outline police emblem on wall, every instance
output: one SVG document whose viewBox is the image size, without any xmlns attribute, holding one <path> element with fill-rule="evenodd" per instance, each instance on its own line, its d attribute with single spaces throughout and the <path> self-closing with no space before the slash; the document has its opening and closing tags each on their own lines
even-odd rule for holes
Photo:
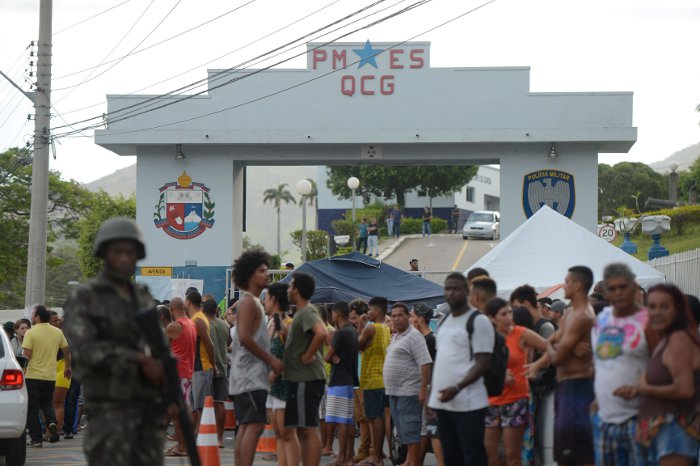
<svg viewBox="0 0 700 466">
<path fill-rule="evenodd" d="M 573 175 L 559 170 L 543 169 L 524 175 L 523 192 L 522 198 L 524 211 L 528 219 L 543 206 L 546 205 L 570 219 L 575 209 L 575 187 Z"/>
<path fill-rule="evenodd" d="M 201 183 L 193 182 L 184 170 L 176 182 L 167 183 L 159 189 L 160 193 L 159 200 L 155 207 L 154 220 L 156 228 L 162 228 L 165 233 L 174 238 L 182 240 L 192 239 L 200 235 L 208 228 L 212 228 L 214 224 L 214 209 L 215 205 L 210 196 L 210 189 Z"/>
</svg>

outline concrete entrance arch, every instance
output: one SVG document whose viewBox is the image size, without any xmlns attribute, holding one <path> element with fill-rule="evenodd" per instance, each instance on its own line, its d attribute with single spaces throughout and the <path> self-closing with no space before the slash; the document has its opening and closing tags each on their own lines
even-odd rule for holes
<svg viewBox="0 0 700 466">
<path fill-rule="evenodd" d="M 228 267 L 242 246 L 243 170 L 244 165 L 411 164 L 476 164 L 501 163 L 501 236 L 505 237 L 545 202 L 592 231 L 596 227 L 598 152 L 627 152 L 636 140 L 636 129 L 632 125 L 632 92 L 530 93 L 528 67 L 484 68 L 430 68 L 430 43 L 410 42 L 397 47 L 392 43 L 367 43 L 308 44 L 307 68 L 233 71 L 208 70 L 208 94 L 187 98 L 183 96 L 108 95 L 108 128 L 96 132 L 96 143 L 121 155 L 137 155 L 137 219 L 148 241 L 148 265 L 180 267 L 195 260 L 198 267 Z M 186 158 L 175 159 L 178 143 Z"/>
</svg>

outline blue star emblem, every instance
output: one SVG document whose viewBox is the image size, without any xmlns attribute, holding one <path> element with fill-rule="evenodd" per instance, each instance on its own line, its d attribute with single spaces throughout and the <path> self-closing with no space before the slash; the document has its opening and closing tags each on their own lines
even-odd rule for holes
<svg viewBox="0 0 700 466">
<path fill-rule="evenodd" d="M 380 49 L 373 49 L 368 39 L 363 49 L 353 49 L 353 52 L 357 54 L 361 59 L 358 68 L 362 68 L 366 64 L 370 64 L 376 68 L 378 68 L 376 61 L 376 56 L 383 51 Z"/>
</svg>

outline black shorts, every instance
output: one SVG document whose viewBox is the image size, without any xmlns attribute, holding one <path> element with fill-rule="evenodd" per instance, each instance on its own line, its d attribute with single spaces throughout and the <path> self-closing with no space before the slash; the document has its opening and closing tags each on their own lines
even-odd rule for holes
<svg viewBox="0 0 700 466">
<path fill-rule="evenodd" d="M 284 422 L 285 427 L 296 428 L 296 427 L 309 428 L 319 427 L 319 405 L 325 391 L 325 380 L 317 380 L 306 382 L 287 382 L 287 397 Z"/>
<path fill-rule="evenodd" d="M 234 405 L 236 417 L 238 424 L 246 424 L 257 423 L 266 424 L 267 420 L 266 414 L 266 403 L 268 392 L 265 390 L 256 390 L 249 392 L 245 392 L 234 396 Z"/>
<path fill-rule="evenodd" d="M 228 389 L 228 378 L 221 376 L 223 377 L 214 377 L 212 380 L 212 395 L 215 402 L 229 402 Z"/>
<path fill-rule="evenodd" d="M 367 419 L 383 418 L 385 415 L 385 408 L 389 407 L 389 402 L 388 398 L 385 394 L 385 389 L 373 389 L 363 390 L 365 415 Z"/>
</svg>

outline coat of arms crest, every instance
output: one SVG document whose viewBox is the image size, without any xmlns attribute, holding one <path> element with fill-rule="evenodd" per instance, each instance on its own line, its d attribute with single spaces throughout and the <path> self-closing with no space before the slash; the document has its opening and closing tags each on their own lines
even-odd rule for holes
<svg viewBox="0 0 700 466">
<path fill-rule="evenodd" d="M 194 182 L 184 170 L 176 182 L 167 183 L 159 189 L 160 195 L 158 202 L 155 206 L 154 221 L 156 228 L 162 228 L 165 233 L 174 238 L 184 240 L 195 238 L 200 235 L 208 228 L 212 228 L 214 224 L 214 209 L 215 205 L 210 196 L 210 189 L 201 183 Z"/>
</svg>

